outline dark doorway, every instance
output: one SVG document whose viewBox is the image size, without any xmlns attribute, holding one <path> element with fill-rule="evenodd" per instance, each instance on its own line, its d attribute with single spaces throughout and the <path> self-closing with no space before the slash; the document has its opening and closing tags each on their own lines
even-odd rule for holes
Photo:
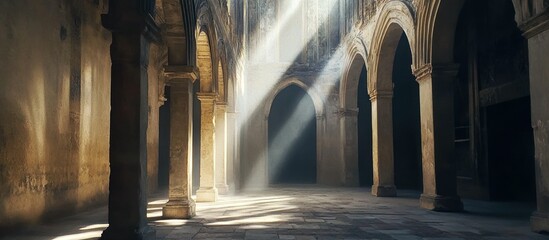
<svg viewBox="0 0 549 240">
<path fill-rule="evenodd" d="M 169 187 L 169 176 L 170 154 L 170 100 L 170 87 L 166 86 L 165 89 L 165 96 L 166 100 L 159 110 L 159 152 L 158 181 L 158 185 L 160 189 Z"/>
<path fill-rule="evenodd" d="M 468 0 L 463 7 L 456 30 L 455 60 L 460 67 L 456 89 L 455 103 L 456 123 L 456 150 L 460 195 L 467 197 L 503 201 L 528 201 L 535 202 L 535 169 L 533 133 L 530 120 L 529 79 L 528 54 L 527 41 L 523 36 L 514 19 L 515 13 L 512 1 L 500 1 L 494 0 L 478 1 Z"/>
<path fill-rule="evenodd" d="M 421 145 L 420 110 L 419 87 L 411 70 L 412 60 L 410 46 L 405 34 L 403 34 L 396 50 L 393 71 L 394 94 L 393 101 L 393 119 L 395 180 L 395 184 L 397 188 L 406 189 L 422 190 Z"/>
<path fill-rule="evenodd" d="M 316 126 L 316 119 L 315 108 L 312 100 L 304 90 L 297 86 L 291 85 L 283 90 L 277 95 L 272 104 L 268 120 L 268 158 L 269 180 L 269 184 L 309 184 L 316 183 Z"/>
<path fill-rule="evenodd" d="M 361 187 L 371 187 L 373 183 L 373 168 L 372 145 L 372 125 L 371 104 L 367 87 L 367 71 L 365 66 L 362 67 L 358 86 L 357 105 L 359 110 L 358 115 L 358 155 L 359 177 L 359 183 Z"/>
<path fill-rule="evenodd" d="M 488 147 L 490 170 L 490 194 L 492 199 L 497 200 L 512 200 L 535 201 L 535 177 L 533 132 L 531 127 L 530 116 L 530 97 L 525 97 L 515 100 L 488 107 L 487 112 Z"/>
</svg>

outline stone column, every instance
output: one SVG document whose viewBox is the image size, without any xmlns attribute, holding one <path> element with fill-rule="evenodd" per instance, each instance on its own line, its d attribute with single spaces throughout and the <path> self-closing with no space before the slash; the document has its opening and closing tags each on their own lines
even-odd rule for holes
<svg viewBox="0 0 549 240">
<path fill-rule="evenodd" d="M 103 25 L 112 32 L 111 57 L 112 61 L 111 84 L 111 91 L 110 146 L 109 151 L 110 165 L 109 199 L 108 218 L 109 226 L 102 234 L 101 239 L 105 240 L 116 239 L 155 239 L 155 231 L 147 223 L 147 172 L 146 133 L 148 122 L 148 82 L 147 69 L 149 57 L 149 41 L 159 39 L 158 29 L 150 15 L 145 13 L 130 1 L 110 1 L 108 14 L 102 16 Z"/>
<path fill-rule="evenodd" d="M 549 93 L 549 68 L 546 66 L 549 61 L 549 12 L 548 8 L 535 8 L 528 11 L 524 11 L 520 12 L 529 19 L 519 23 L 520 27 L 524 32 L 524 36 L 528 39 L 531 104 L 531 119 L 534 133 L 535 153 L 535 164 L 537 195 L 537 209 L 531 217 L 531 226 L 533 231 L 538 232 L 549 232 Z M 524 7 L 531 7 L 533 4 L 525 4 Z M 535 17 L 531 17 L 530 13 L 533 13 Z"/>
<path fill-rule="evenodd" d="M 236 174 L 235 175 L 237 164 L 237 154 L 238 144 L 237 133 L 238 129 L 237 120 L 237 113 L 233 112 L 227 112 L 226 117 L 226 121 L 227 145 L 226 143 L 227 149 L 227 184 L 229 187 L 229 192 L 232 192 L 236 190 Z"/>
<path fill-rule="evenodd" d="M 171 87 L 170 120 L 170 159 L 169 182 L 169 201 L 163 209 L 163 218 L 172 218 L 187 219 L 195 216 L 195 201 L 191 198 L 192 192 L 192 137 L 193 107 L 193 81 L 197 79 L 197 70 L 192 67 L 180 66 L 166 66 L 165 71 L 167 82 Z"/>
<path fill-rule="evenodd" d="M 216 103 L 215 108 L 215 146 L 216 150 L 215 163 L 216 187 L 220 194 L 228 194 L 227 175 L 227 142 L 226 107 L 227 107 L 225 103 Z"/>
<path fill-rule="evenodd" d="M 358 144 L 358 109 L 341 109 L 340 112 L 341 141 L 342 157 L 343 161 L 345 164 L 345 181 L 344 185 L 348 187 L 358 187 L 360 183 L 359 175 L 358 160 L 358 151 L 364 150 Z"/>
<path fill-rule="evenodd" d="M 393 95 L 392 91 L 376 91 L 370 93 L 372 108 L 372 137 L 373 159 L 373 178 L 372 195 L 380 197 L 392 197 L 396 196 L 396 188 L 394 184 L 394 164 L 393 141 L 393 136 L 392 101 Z"/>
<path fill-rule="evenodd" d="M 454 96 L 453 82 L 455 81 L 459 69 L 457 65 L 434 66 L 426 65 L 414 72 L 419 83 L 420 99 L 420 103 L 422 151 L 423 191 L 420 200 L 420 207 L 437 211 L 463 211 L 463 205 L 457 193 L 457 182 L 456 167 L 454 149 L 455 141 Z"/>
<path fill-rule="evenodd" d="M 199 93 L 198 96 L 201 106 L 201 133 L 200 152 L 201 156 L 200 165 L 200 185 L 196 195 L 196 200 L 199 202 L 214 202 L 217 200 L 218 192 L 215 183 L 215 138 L 215 103 L 216 95 L 213 93 Z"/>
</svg>

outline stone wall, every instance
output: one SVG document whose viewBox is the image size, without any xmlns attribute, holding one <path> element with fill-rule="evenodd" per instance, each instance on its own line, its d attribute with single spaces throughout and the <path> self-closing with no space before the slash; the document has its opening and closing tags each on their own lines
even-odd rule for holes
<svg viewBox="0 0 549 240">
<path fill-rule="evenodd" d="M 14 226 L 24 223 L 31 223 L 106 202 L 109 182 L 109 155 L 110 89 L 111 64 L 109 48 L 111 39 L 110 34 L 101 24 L 100 16 L 107 8 L 106 1 L 79 1 L 58 0 L 45 2 L 23 1 L 4 1 L 0 3 L 0 32 L 5 33 L 0 35 L 0 53 L 2 60 L 0 67 L 0 106 L 4 113 L 0 114 L 0 228 Z M 154 45 L 150 55 L 152 59 L 149 74 L 150 90 L 149 145 L 149 190 L 156 190 L 158 143 L 158 80 L 162 50 Z"/>
<path fill-rule="evenodd" d="M 68 1 L 59 0 L 46 2 L 24 1 L 4 1 L 0 3 L 0 32 L 5 33 L 0 35 L 0 53 L 2 60 L 0 68 L 0 108 L 3 112 L 0 117 L 0 228 L 25 222 L 34 222 L 42 218 L 76 210 L 100 202 L 105 202 L 108 192 L 109 162 L 109 151 L 110 61 L 109 53 L 110 35 L 101 25 L 100 16 L 106 5 L 101 1 Z"/>
</svg>

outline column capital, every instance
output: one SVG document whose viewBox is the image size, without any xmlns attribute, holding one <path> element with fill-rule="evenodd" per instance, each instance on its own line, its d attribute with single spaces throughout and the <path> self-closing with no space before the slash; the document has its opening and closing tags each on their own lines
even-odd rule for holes
<svg viewBox="0 0 549 240">
<path fill-rule="evenodd" d="M 161 32 L 160 28 L 156 24 L 153 18 L 150 14 L 142 14 L 129 11 L 128 12 L 120 13 L 121 12 L 114 13 L 110 11 L 108 14 L 102 14 L 101 19 L 103 27 L 114 33 L 140 33 L 144 35 L 149 41 L 158 43 L 162 41 Z"/>
<path fill-rule="evenodd" d="M 227 108 L 227 102 L 223 101 L 216 100 L 216 107 L 223 108 Z"/>
<path fill-rule="evenodd" d="M 341 108 L 337 111 L 337 115 L 340 117 L 357 117 L 359 113 L 359 109 L 357 108 L 349 109 L 345 108 Z"/>
<path fill-rule="evenodd" d="M 413 74 L 416 76 L 416 80 L 419 84 L 420 83 L 430 77 L 442 77 L 453 78 L 457 76 L 459 69 L 459 65 L 457 64 L 449 64 L 433 65 L 429 63 L 430 64 L 425 64 L 422 66 L 414 70 Z"/>
<path fill-rule="evenodd" d="M 393 91 L 391 90 L 378 90 L 376 89 L 370 92 L 369 91 L 370 100 L 373 101 L 377 100 L 378 99 L 392 99 L 393 97 Z"/>
<path fill-rule="evenodd" d="M 523 36 L 528 39 L 538 35 L 539 34 L 547 30 L 549 30 L 549 11 L 547 8 L 545 11 L 519 24 L 519 28 L 523 31 Z"/>
<path fill-rule="evenodd" d="M 199 72 L 197 68 L 192 66 L 178 65 L 166 65 L 168 66 L 164 66 L 164 76 L 166 79 L 166 84 L 170 85 L 180 83 L 184 83 L 188 81 L 189 81 L 193 82 L 199 78 Z"/>
<path fill-rule="evenodd" d="M 210 102 L 214 103 L 217 97 L 217 95 L 216 93 L 206 92 L 201 92 L 197 93 L 197 98 L 202 102 Z"/>
</svg>

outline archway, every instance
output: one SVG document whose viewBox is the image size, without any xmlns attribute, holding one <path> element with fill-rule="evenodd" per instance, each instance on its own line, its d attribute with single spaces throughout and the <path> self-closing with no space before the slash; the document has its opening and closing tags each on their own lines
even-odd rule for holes
<svg viewBox="0 0 549 240">
<path fill-rule="evenodd" d="M 357 97 L 358 117 L 357 121 L 358 131 L 358 159 L 359 181 L 359 186 L 364 187 L 371 187 L 373 183 L 373 174 L 372 170 L 373 166 L 372 151 L 372 119 L 371 104 L 367 87 L 367 73 L 366 66 L 363 64 L 358 81 Z"/>
<path fill-rule="evenodd" d="M 484 1 L 466 1 L 458 22 L 456 30 L 454 54 L 455 60 L 460 66 L 455 91 L 456 153 L 458 157 L 458 174 L 460 194 L 468 197 L 493 200 L 534 202 L 536 193 L 535 182 L 535 167 L 533 134 L 531 123 L 527 41 L 522 35 L 515 22 L 515 12 L 512 1 L 503 1 L 488 0 Z"/>
<path fill-rule="evenodd" d="M 317 173 L 317 146 L 316 115 L 315 106 L 311 98 L 304 89 L 294 84 L 291 84 L 278 93 L 272 103 L 268 117 L 268 172 L 270 184 L 305 184 L 316 183 Z"/>
<path fill-rule="evenodd" d="M 367 86 L 367 71 L 363 55 L 365 51 L 364 49 L 360 52 L 359 48 L 364 45 L 357 41 L 351 50 L 352 56 L 350 63 L 343 76 L 340 91 L 340 98 L 342 110 L 341 119 L 341 141 L 343 154 L 342 158 L 345 163 L 345 186 L 352 186 L 371 187 L 373 183 L 372 142 L 372 119 L 371 104 Z"/>
<path fill-rule="evenodd" d="M 393 93 L 393 133 L 395 176 L 395 184 L 398 189 L 407 189 L 422 190 L 422 166 L 420 112 L 419 86 L 411 70 L 412 62 L 412 56 L 409 43 L 404 33 L 397 44 L 394 60 L 392 78 L 394 86 Z"/>
<path fill-rule="evenodd" d="M 372 130 L 373 166 L 373 176 L 372 194 L 379 197 L 389 197 L 396 196 L 395 177 L 395 170 L 393 134 L 393 93 L 394 79 L 393 77 L 397 48 L 402 37 L 407 37 L 409 52 L 414 52 L 415 36 L 415 32 L 414 19 L 408 7 L 400 1 L 390 1 L 384 5 L 378 22 L 375 29 L 372 44 L 369 64 L 368 75 L 368 88 L 370 97 L 372 104 Z"/>
</svg>

